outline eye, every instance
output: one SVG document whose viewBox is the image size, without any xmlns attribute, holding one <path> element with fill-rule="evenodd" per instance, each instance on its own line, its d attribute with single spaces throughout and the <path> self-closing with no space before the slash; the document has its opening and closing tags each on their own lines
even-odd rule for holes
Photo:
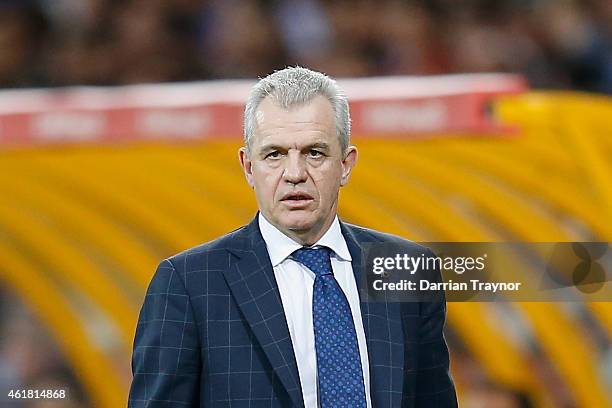
<svg viewBox="0 0 612 408">
<path fill-rule="evenodd" d="M 281 154 L 279 151 L 275 150 L 276 151 L 272 151 L 265 156 L 265 159 L 276 159 L 280 158 Z"/>
<path fill-rule="evenodd" d="M 309 149 L 308 156 L 311 158 L 320 158 L 324 156 L 324 154 L 320 151 L 315 149 L 311 149 L 310 151 Z"/>
</svg>

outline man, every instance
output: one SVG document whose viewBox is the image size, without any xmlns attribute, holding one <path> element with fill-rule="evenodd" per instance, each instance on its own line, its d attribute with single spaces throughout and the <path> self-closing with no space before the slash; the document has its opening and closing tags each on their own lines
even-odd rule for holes
<svg viewBox="0 0 612 408">
<path fill-rule="evenodd" d="M 349 144 L 350 120 L 347 99 L 335 82 L 323 74 L 295 66 L 266 76 L 253 89 L 245 107 L 244 128 L 245 146 L 238 154 L 248 184 L 254 189 L 260 212 L 249 224 L 218 239 L 165 259 L 159 266 L 147 292 L 137 328 L 133 356 L 133 378 L 129 407 L 276 407 L 333 408 L 456 407 L 455 389 L 449 375 L 449 356 L 442 332 L 445 314 L 444 298 L 429 303 L 365 302 L 359 294 L 363 244 L 392 242 L 417 255 L 425 249 L 407 240 L 341 222 L 337 216 L 338 192 L 347 182 L 357 159 L 357 149 Z"/>
</svg>

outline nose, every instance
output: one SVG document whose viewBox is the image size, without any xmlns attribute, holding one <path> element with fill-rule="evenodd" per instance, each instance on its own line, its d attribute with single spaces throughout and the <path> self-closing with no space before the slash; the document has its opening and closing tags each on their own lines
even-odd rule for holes
<svg viewBox="0 0 612 408">
<path fill-rule="evenodd" d="M 298 152 L 292 152 L 290 151 L 285 161 L 285 166 L 283 174 L 283 180 L 288 183 L 295 184 L 307 181 L 307 174 L 305 158 Z"/>
</svg>

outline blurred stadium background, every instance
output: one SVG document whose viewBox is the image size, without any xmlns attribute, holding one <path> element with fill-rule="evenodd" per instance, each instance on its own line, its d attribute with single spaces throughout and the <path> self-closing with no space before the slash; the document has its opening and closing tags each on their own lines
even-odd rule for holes
<svg viewBox="0 0 612 408">
<path fill-rule="evenodd" d="M 254 79 L 289 64 L 303 64 L 340 78 L 350 97 L 354 119 L 354 141 L 360 149 L 360 161 L 350 185 L 342 191 L 340 212 L 343 219 L 420 241 L 612 241 L 612 98 L 612 8 L 610 0 L 390 1 L 260 0 L 256 1 L 142 0 L 0 0 L 0 153 L 0 392 L 0 405 L 10 407 L 124 407 L 130 380 L 129 360 L 136 318 L 148 281 L 160 259 L 238 227 L 252 218 L 257 205 L 240 172 L 236 152 L 241 143 L 240 107 Z M 612 304 L 607 302 L 539 303 L 450 303 L 446 333 L 462 408 L 582 407 L 612 407 Z M 9 401 L 8 389 L 68 389 L 70 398 L 55 405 L 45 401 Z M 80 85 L 119 85 L 115 87 L 64 87 Z"/>
</svg>

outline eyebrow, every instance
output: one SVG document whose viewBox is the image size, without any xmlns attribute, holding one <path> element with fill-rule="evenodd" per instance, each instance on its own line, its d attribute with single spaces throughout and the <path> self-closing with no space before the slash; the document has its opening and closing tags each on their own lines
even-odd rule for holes
<svg viewBox="0 0 612 408">
<path fill-rule="evenodd" d="M 279 145 L 277 144 L 264 144 L 260 149 L 260 153 L 263 153 L 268 152 L 274 150 L 287 150 L 287 148 Z M 305 147 L 301 150 L 307 150 L 311 149 L 316 148 L 324 150 L 328 150 L 329 148 L 329 144 L 324 142 L 317 142 L 304 146 Z"/>
<path fill-rule="evenodd" d="M 260 152 L 262 154 L 270 151 L 277 150 L 281 150 L 286 149 L 276 144 L 267 144 L 262 146 L 261 145 Z"/>
<path fill-rule="evenodd" d="M 307 149 L 317 148 L 326 150 L 329 149 L 329 144 L 324 142 L 317 142 L 310 145 L 306 146 L 306 150 Z"/>
</svg>

